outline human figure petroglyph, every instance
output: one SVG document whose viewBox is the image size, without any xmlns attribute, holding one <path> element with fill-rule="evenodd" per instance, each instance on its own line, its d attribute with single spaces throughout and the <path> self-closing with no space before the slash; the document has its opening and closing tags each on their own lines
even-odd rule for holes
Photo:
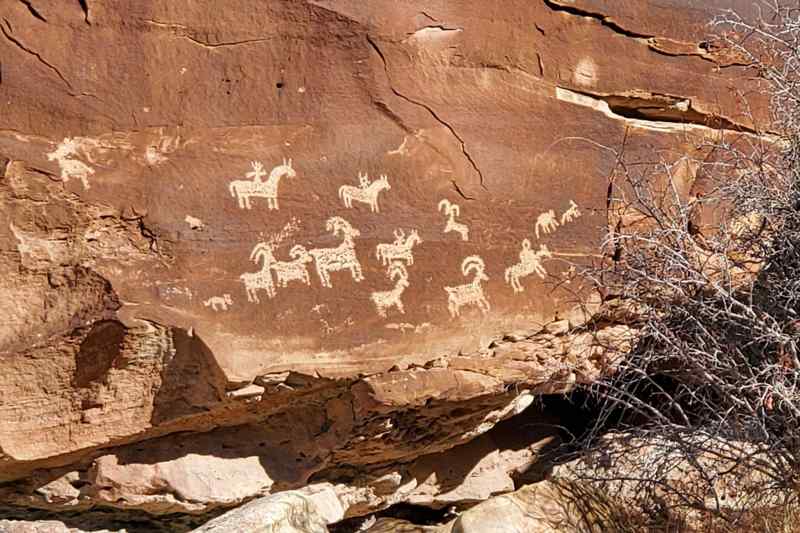
<svg viewBox="0 0 800 533">
<path fill-rule="evenodd" d="M 60 168 L 60 176 L 63 181 L 67 182 L 72 178 L 77 178 L 81 180 L 84 189 L 89 189 L 90 186 L 88 178 L 95 173 L 95 169 L 77 158 L 80 146 L 77 139 L 67 137 L 58 145 L 54 151 L 46 154 L 49 161 L 57 160 Z"/>
<path fill-rule="evenodd" d="M 249 180 L 234 180 L 230 182 L 229 189 L 232 197 L 237 198 L 239 207 L 245 209 L 252 209 L 250 198 L 257 197 L 267 198 L 269 210 L 279 210 L 278 195 L 278 186 L 282 177 L 296 178 L 296 172 L 292 167 L 292 162 L 290 158 L 272 169 L 266 181 L 261 181 L 265 173 L 262 162 L 255 161 L 251 162 L 252 171 L 248 172 L 245 176 L 253 179 Z"/>
<path fill-rule="evenodd" d="M 516 294 L 525 290 L 519 280 L 531 274 L 535 274 L 544 279 L 547 274 L 546 270 L 542 264 L 542 260 L 554 257 L 545 244 L 541 244 L 539 250 L 535 252 L 532 249 L 530 239 L 524 239 L 522 242 L 522 248 L 519 255 L 519 262 L 509 267 L 505 271 L 505 281 L 510 284 Z"/>
<path fill-rule="evenodd" d="M 406 261 L 408 265 L 413 265 L 414 261 L 412 250 L 414 246 L 423 242 L 417 230 L 412 230 L 407 237 L 403 229 L 398 229 L 394 231 L 395 241 L 392 243 L 381 243 L 376 246 L 376 258 L 380 260 L 384 266 L 395 260 L 402 260 Z"/>
<path fill-rule="evenodd" d="M 535 234 L 538 240 L 540 236 L 540 229 L 543 234 L 549 234 L 553 232 L 558 228 L 559 224 L 553 209 L 551 209 L 539 215 L 535 224 Z"/>
<path fill-rule="evenodd" d="M 368 204 L 372 212 L 380 213 L 378 199 L 380 192 L 384 190 L 391 190 L 387 175 L 382 175 L 377 179 L 370 182 L 368 174 L 359 172 L 358 176 L 359 180 L 359 186 L 343 185 L 338 189 L 339 197 L 343 200 L 345 207 L 352 208 L 352 201 L 356 201 Z"/>
<path fill-rule="evenodd" d="M 341 244 L 335 248 L 325 248 L 313 249 L 308 252 L 315 261 L 316 269 L 323 287 L 331 288 L 330 272 L 350 269 L 352 278 L 357 283 L 364 279 L 359 261 L 356 255 L 354 238 L 360 236 L 360 231 L 354 228 L 343 217 L 335 216 L 328 219 L 326 223 L 326 229 L 337 236 L 341 233 L 343 240 Z"/>
<path fill-rule="evenodd" d="M 448 217 L 445 226 L 444 233 L 453 232 L 460 234 L 462 241 L 468 241 L 469 228 L 466 225 L 455 220 L 460 214 L 460 208 L 458 204 L 455 204 L 446 199 L 442 199 L 438 205 L 438 210 L 443 212 Z"/>
<path fill-rule="evenodd" d="M 490 310 L 490 305 L 485 296 L 481 281 L 488 281 L 489 277 L 485 273 L 485 262 L 478 256 L 468 256 L 463 260 L 461 268 L 464 277 L 474 272 L 474 277 L 472 282 L 462 285 L 453 287 L 443 287 L 448 295 L 448 309 L 452 318 L 459 317 L 461 307 L 468 305 L 476 305 L 484 314 Z"/>
<path fill-rule="evenodd" d="M 206 307 L 210 307 L 214 311 L 227 311 L 229 307 L 233 305 L 233 301 L 231 295 L 226 293 L 221 296 L 214 296 L 204 301 L 203 304 Z"/>
<path fill-rule="evenodd" d="M 404 314 L 404 307 L 402 301 L 402 295 L 405 289 L 409 287 L 408 274 L 407 270 L 402 261 L 393 261 L 389 267 L 388 271 L 388 275 L 391 280 L 395 282 L 395 287 L 387 291 L 373 292 L 371 297 L 377 309 L 379 316 L 386 317 L 388 308 L 395 307 L 400 314 Z"/>
<path fill-rule="evenodd" d="M 570 205 L 568 209 L 561 215 L 560 221 L 561 225 L 571 222 L 576 219 L 579 218 L 582 214 L 578 206 L 574 201 L 575 200 L 570 200 Z"/>
</svg>

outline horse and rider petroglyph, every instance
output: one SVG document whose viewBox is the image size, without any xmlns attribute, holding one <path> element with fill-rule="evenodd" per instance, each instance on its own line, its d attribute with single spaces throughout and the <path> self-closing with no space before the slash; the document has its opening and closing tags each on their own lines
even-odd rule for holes
<svg viewBox="0 0 800 533">
<path fill-rule="evenodd" d="M 352 208 L 352 202 L 355 201 L 368 204 L 372 212 L 379 213 L 380 211 L 378 200 L 379 195 L 382 191 L 391 189 L 387 175 L 382 175 L 377 179 L 370 182 L 368 174 L 359 172 L 359 186 L 343 185 L 338 190 L 339 197 L 343 200 L 345 207 Z"/>
<path fill-rule="evenodd" d="M 510 284 L 516 294 L 525 290 L 519 280 L 531 274 L 535 274 L 544 280 L 547 273 L 546 269 L 542 266 L 542 260 L 554 257 L 545 244 L 541 244 L 539 250 L 535 252 L 532 249 L 530 239 L 524 239 L 522 242 L 522 249 L 519 255 L 519 262 L 509 267 L 505 271 L 505 282 Z"/>
<path fill-rule="evenodd" d="M 414 246 L 423 242 L 417 230 L 411 230 L 410 234 L 406 236 L 404 230 L 398 229 L 394 231 L 395 241 L 392 243 L 381 243 L 376 246 L 376 258 L 381 261 L 384 266 L 388 265 L 392 260 L 402 260 L 406 261 L 408 265 L 413 265 L 414 261 L 412 250 Z"/>
<path fill-rule="evenodd" d="M 252 171 L 246 173 L 245 177 L 253 178 L 249 180 L 232 180 L 229 185 L 231 196 L 237 198 L 239 207 L 245 209 L 251 209 L 251 198 L 258 197 L 267 199 L 268 209 L 273 210 L 279 210 L 278 195 L 278 186 L 282 177 L 295 178 L 297 173 L 292 167 L 292 162 L 290 158 L 272 169 L 266 181 L 261 180 L 266 174 L 262 163 L 257 161 L 251 162 Z"/>
<path fill-rule="evenodd" d="M 482 258 L 478 256 L 468 256 L 462 262 L 461 269 L 464 276 L 474 273 L 473 280 L 469 283 L 463 285 L 452 287 L 445 286 L 444 289 L 448 296 L 448 310 L 453 318 L 460 316 L 461 307 L 468 305 L 476 305 L 485 315 L 490 309 L 490 305 L 484 293 L 483 287 L 481 283 L 490 279 L 485 273 L 485 264 Z"/>
</svg>

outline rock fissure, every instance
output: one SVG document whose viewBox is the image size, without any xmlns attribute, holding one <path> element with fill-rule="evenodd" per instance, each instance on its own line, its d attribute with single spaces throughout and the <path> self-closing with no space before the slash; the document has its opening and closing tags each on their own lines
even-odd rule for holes
<svg viewBox="0 0 800 533">
<path fill-rule="evenodd" d="M 43 22 L 47 22 L 46 18 L 40 14 L 32 4 L 31 0 L 18 0 L 25 5 L 28 10 L 34 17 Z"/>
<path fill-rule="evenodd" d="M 90 16 L 90 12 L 88 2 L 88 0 L 78 0 L 78 2 L 84 14 L 84 20 L 87 25 L 91 26 Z"/>
<path fill-rule="evenodd" d="M 685 127 L 695 127 L 716 130 L 726 130 L 763 136 L 768 135 L 749 126 L 732 121 L 725 117 L 700 111 L 693 106 L 691 98 L 684 98 L 656 93 L 637 91 L 625 94 L 607 94 L 556 86 L 556 95 L 560 100 L 593 108 L 607 115 L 627 122 L 634 126 L 664 130 L 674 129 L 678 125 Z"/>
<path fill-rule="evenodd" d="M 10 42 L 16 46 L 17 48 L 34 57 L 42 64 L 55 73 L 60 80 L 66 85 L 68 94 L 72 96 L 76 95 L 72 86 L 68 80 L 63 75 L 59 69 L 45 59 L 38 53 L 25 45 L 18 39 L 12 36 L 13 28 L 7 19 L 3 19 L 5 27 L 0 23 L 0 31 L 6 38 Z"/>
<path fill-rule="evenodd" d="M 171 30 L 174 36 L 185 39 L 204 48 L 212 49 L 230 47 L 274 41 L 275 37 L 244 39 L 236 41 L 220 42 L 211 42 L 205 41 L 196 37 L 190 33 L 190 29 L 184 25 L 176 23 L 162 22 L 154 20 L 146 20 L 145 22 L 154 26 L 164 28 Z"/>
<path fill-rule="evenodd" d="M 605 14 L 584 10 L 577 7 L 560 3 L 554 0 L 543 0 L 545 5 L 555 11 L 563 12 L 572 15 L 596 20 L 604 26 L 623 36 L 638 39 L 648 39 L 655 36 L 629 30 L 621 26 Z"/>
<path fill-rule="evenodd" d="M 380 58 L 383 64 L 384 68 L 392 93 L 410 103 L 426 110 L 436 121 L 449 130 L 452 135 L 457 139 L 462 153 L 478 176 L 480 185 L 484 190 L 488 191 L 484 181 L 484 176 L 471 154 L 467 151 L 465 142 L 452 125 L 442 119 L 436 111 L 430 106 L 425 103 L 409 97 L 397 90 L 392 83 L 392 78 L 387 60 L 377 43 L 368 34 L 366 36 L 367 41 Z M 466 196 L 462 194 L 465 199 L 471 199 Z"/>
</svg>

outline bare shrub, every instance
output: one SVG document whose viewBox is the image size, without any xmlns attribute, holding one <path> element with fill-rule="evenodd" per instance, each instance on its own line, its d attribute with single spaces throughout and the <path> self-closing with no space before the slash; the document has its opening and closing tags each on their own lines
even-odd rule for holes
<svg viewBox="0 0 800 533">
<path fill-rule="evenodd" d="M 585 436 L 583 465 L 569 478 L 591 483 L 606 500 L 614 483 L 625 481 L 624 508 L 651 514 L 656 509 L 699 530 L 723 531 L 770 519 L 769 528 L 775 528 L 778 509 L 796 509 L 800 476 L 800 363 L 797 345 L 800 341 L 800 35 L 800 9 L 774 0 L 758 1 L 758 16 L 751 21 L 729 11 L 716 20 L 713 46 L 745 60 L 761 80 L 772 111 L 771 123 L 754 126 L 761 132 L 721 131 L 704 141 L 702 160 L 690 162 L 698 168 L 694 190 L 684 192 L 674 172 L 683 161 L 631 161 L 620 146 L 614 178 L 614 196 L 609 206 L 610 231 L 604 244 L 608 261 L 582 272 L 612 298 L 634 305 L 638 343 L 611 375 L 596 384 L 592 392 L 600 406 L 598 423 Z M 602 433 L 612 424 L 620 432 L 611 437 Z"/>
</svg>

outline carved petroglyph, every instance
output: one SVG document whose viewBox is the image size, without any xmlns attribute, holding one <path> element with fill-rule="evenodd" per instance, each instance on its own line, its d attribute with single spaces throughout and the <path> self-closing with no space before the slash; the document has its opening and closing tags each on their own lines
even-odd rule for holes
<svg viewBox="0 0 800 533">
<path fill-rule="evenodd" d="M 263 267 L 260 271 L 242 274 L 240 278 L 244 284 L 248 302 L 255 303 L 259 303 L 258 290 L 265 290 L 269 298 L 275 297 L 275 289 L 270 269 Z"/>
<path fill-rule="evenodd" d="M 251 180 L 232 180 L 229 185 L 231 196 L 237 198 L 239 207 L 245 209 L 251 209 L 250 199 L 254 197 L 266 198 L 268 202 L 268 209 L 273 210 L 279 209 L 278 198 L 278 186 L 282 177 L 295 178 L 296 173 L 292 166 L 292 160 L 284 160 L 282 164 L 274 167 L 266 181 L 261 180 L 266 173 L 262 163 L 257 161 L 251 162 L 252 171 L 245 174 Z"/>
<path fill-rule="evenodd" d="M 463 241 L 468 241 L 469 228 L 466 225 L 455 220 L 460 214 L 460 208 L 458 204 L 455 204 L 446 199 L 442 199 L 438 205 L 438 210 L 443 212 L 447 218 L 444 233 L 453 232 L 460 234 Z"/>
<path fill-rule="evenodd" d="M 561 215 L 560 221 L 561 225 L 571 222 L 580 217 L 582 214 L 578 206 L 574 201 L 575 200 L 570 200 L 570 205 L 568 209 Z"/>
<path fill-rule="evenodd" d="M 407 237 L 403 229 L 398 229 L 394 231 L 395 241 L 392 243 L 381 243 L 376 246 L 376 258 L 380 260 L 384 266 L 395 260 L 402 260 L 406 261 L 408 265 L 413 265 L 414 261 L 412 251 L 414 246 L 423 242 L 417 230 L 412 230 Z"/>
<path fill-rule="evenodd" d="M 201 229 L 205 226 L 202 220 L 196 217 L 187 214 L 184 220 L 190 227 L 190 228 L 194 230 Z"/>
<path fill-rule="evenodd" d="M 464 277 L 474 272 L 474 277 L 472 282 L 462 285 L 453 287 L 443 287 L 448 296 L 448 308 L 452 318 L 459 317 L 461 307 L 468 305 L 476 305 L 484 314 L 490 310 L 490 305 L 485 296 L 481 281 L 488 281 L 489 277 L 485 273 L 485 262 L 478 256 L 468 256 L 463 260 L 461 268 Z"/>
<path fill-rule="evenodd" d="M 381 191 L 391 189 L 387 175 L 382 175 L 377 179 L 370 182 L 368 174 L 358 174 L 360 184 L 358 187 L 350 185 L 344 185 L 339 188 L 339 197 L 343 200 L 345 207 L 352 208 L 352 203 L 354 200 L 359 202 L 368 204 L 372 212 L 380 212 L 378 198 Z"/>
<path fill-rule="evenodd" d="M 331 288 L 330 272 L 350 269 L 352 278 L 357 283 L 364 279 L 359 261 L 355 252 L 354 238 L 360 236 L 360 232 L 354 228 L 342 217 L 334 216 L 327 220 L 326 229 L 332 232 L 334 236 L 342 235 L 343 242 L 335 248 L 325 248 L 313 249 L 308 252 L 314 260 L 317 272 L 323 287 Z"/>
<path fill-rule="evenodd" d="M 397 330 L 401 331 L 404 335 L 407 331 L 411 331 L 415 333 L 420 333 L 432 328 L 431 324 L 427 322 L 420 324 L 416 325 L 409 323 L 390 323 L 383 326 L 388 329 Z"/>
<path fill-rule="evenodd" d="M 289 281 L 299 280 L 306 285 L 310 285 L 310 277 L 307 270 L 306 264 L 312 261 L 312 257 L 303 245 L 295 245 L 290 251 L 291 261 L 276 261 L 269 266 L 276 274 L 277 282 L 280 287 L 286 287 Z"/>
<path fill-rule="evenodd" d="M 540 214 L 537 219 L 535 225 L 535 234 L 538 240 L 540 236 L 540 230 L 542 234 L 549 234 L 555 231 L 559 225 L 557 218 L 553 209 Z"/>
<path fill-rule="evenodd" d="M 405 313 L 402 301 L 402 294 L 409 285 L 407 269 L 401 261 L 393 261 L 389 267 L 388 271 L 388 275 L 391 280 L 395 282 L 395 287 L 387 291 L 373 292 L 371 297 L 377 309 L 379 316 L 386 317 L 388 308 L 395 307 L 400 314 Z"/>
<path fill-rule="evenodd" d="M 531 249 L 531 244 L 528 238 L 522 241 L 522 249 L 519 255 L 519 262 L 509 267 L 505 271 L 505 281 L 510 284 L 516 294 L 525 290 L 519 280 L 531 274 L 535 274 L 543 279 L 548 274 L 541 261 L 554 257 L 546 245 L 541 244 L 539 250 L 535 252 Z"/>
<path fill-rule="evenodd" d="M 206 307 L 210 307 L 214 311 L 227 311 L 229 307 L 233 305 L 233 301 L 231 295 L 226 293 L 221 296 L 214 296 L 204 301 L 203 304 Z"/>
<path fill-rule="evenodd" d="M 60 168 L 60 177 L 65 183 L 74 178 L 80 179 L 85 190 L 90 188 L 89 177 L 96 172 L 93 168 L 79 159 L 77 159 L 81 146 L 78 138 L 68 138 L 63 140 L 56 148 L 53 152 L 47 153 L 47 159 L 51 161 L 57 160 Z"/>
</svg>

